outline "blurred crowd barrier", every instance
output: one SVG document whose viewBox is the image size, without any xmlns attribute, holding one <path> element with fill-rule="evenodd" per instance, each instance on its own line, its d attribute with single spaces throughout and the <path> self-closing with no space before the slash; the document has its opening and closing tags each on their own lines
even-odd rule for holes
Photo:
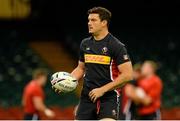
<svg viewBox="0 0 180 121">
<path fill-rule="evenodd" d="M 23 118 L 23 111 L 21 107 L 2 108 L 1 106 L 0 111 L 0 119 L 7 120 L 22 120 Z M 74 118 L 74 108 L 76 107 L 72 107 L 62 108 L 54 106 L 55 107 L 51 107 L 52 110 L 55 111 L 56 116 L 54 116 L 56 117 L 52 119 L 54 120 L 73 120 Z M 180 120 L 180 108 L 171 108 L 167 109 L 164 109 L 160 110 L 162 111 L 162 119 L 165 120 Z M 45 120 L 49 120 L 45 115 L 41 114 L 41 119 Z"/>
</svg>

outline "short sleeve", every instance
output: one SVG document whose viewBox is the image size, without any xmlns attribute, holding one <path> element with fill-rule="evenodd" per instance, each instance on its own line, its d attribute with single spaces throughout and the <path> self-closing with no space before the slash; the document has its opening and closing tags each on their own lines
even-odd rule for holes
<svg viewBox="0 0 180 121">
<path fill-rule="evenodd" d="M 35 97 L 39 97 L 43 99 L 44 99 L 44 95 L 43 90 L 37 87 L 38 88 L 34 88 L 33 90 L 33 94 L 31 94 Z"/>
<path fill-rule="evenodd" d="M 154 84 L 151 85 L 151 88 L 148 89 L 150 89 L 148 93 L 149 96 L 153 99 L 158 99 L 156 98 L 160 97 L 162 90 L 162 84 L 160 80 L 154 80 L 150 82 Z"/>
<path fill-rule="evenodd" d="M 116 42 L 115 44 L 114 42 L 112 49 L 113 47 L 113 58 L 115 61 L 117 65 L 123 64 L 124 63 L 130 61 L 130 60 L 129 56 L 125 47 L 122 43 L 118 42 Z"/>
<path fill-rule="evenodd" d="M 83 44 L 83 40 L 80 45 L 79 57 L 79 61 L 84 62 L 84 57 Z"/>
</svg>

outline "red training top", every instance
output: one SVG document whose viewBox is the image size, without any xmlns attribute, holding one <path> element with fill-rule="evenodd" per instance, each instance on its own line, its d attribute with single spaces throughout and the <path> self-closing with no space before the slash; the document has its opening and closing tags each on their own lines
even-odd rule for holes
<svg viewBox="0 0 180 121">
<path fill-rule="evenodd" d="M 28 83 L 24 90 L 23 95 L 24 109 L 25 113 L 31 114 L 38 113 L 38 112 L 35 108 L 34 104 L 33 103 L 33 99 L 34 97 L 38 97 L 42 98 L 43 101 L 44 99 L 44 92 L 41 86 L 37 84 L 38 83 L 34 80 L 33 80 L 29 83 Z"/>
<path fill-rule="evenodd" d="M 138 81 L 137 82 L 138 87 L 140 87 L 145 91 L 147 95 L 151 97 L 152 101 L 152 103 L 150 105 L 146 106 L 141 105 L 138 109 L 138 113 L 141 115 L 144 115 L 153 113 L 158 109 L 160 108 L 161 104 L 161 98 L 162 86 L 162 82 L 160 78 L 156 75 L 153 75 L 153 76 L 147 79 L 142 79 Z"/>
</svg>

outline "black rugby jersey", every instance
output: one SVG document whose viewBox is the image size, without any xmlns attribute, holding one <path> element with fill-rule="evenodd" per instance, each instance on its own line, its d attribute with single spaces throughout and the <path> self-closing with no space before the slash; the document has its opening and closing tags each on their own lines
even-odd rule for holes
<svg viewBox="0 0 180 121">
<path fill-rule="evenodd" d="M 92 36 L 88 38 L 83 39 L 80 46 L 80 55 L 79 59 L 80 61 L 85 63 L 85 69 L 84 82 L 84 86 L 85 86 L 91 89 L 97 88 L 102 86 L 112 81 L 113 80 L 112 73 L 112 65 L 113 61 L 115 62 L 117 66 L 125 62 L 130 61 L 127 51 L 124 44 L 122 43 L 116 38 L 111 34 L 109 33 L 105 38 L 99 41 L 96 41 Z"/>
</svg>

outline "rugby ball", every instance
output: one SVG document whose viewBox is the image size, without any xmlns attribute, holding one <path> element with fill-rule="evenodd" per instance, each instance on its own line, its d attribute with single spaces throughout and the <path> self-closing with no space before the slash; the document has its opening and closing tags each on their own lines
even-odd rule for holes
<svg viewBox="0 0 180 121">
<path fill-rule="evenodd" d="M 70 92 L 76 89 L 77 85 L 78 85 L 78 81 L 73 77 L 72 77 L 70 73 L 66 72 L 58 72 L 54 73 L 51 77 L 51 83 L 54 88 L 60 90 L 58 91 L 66 92 Z"/>
</svg>

